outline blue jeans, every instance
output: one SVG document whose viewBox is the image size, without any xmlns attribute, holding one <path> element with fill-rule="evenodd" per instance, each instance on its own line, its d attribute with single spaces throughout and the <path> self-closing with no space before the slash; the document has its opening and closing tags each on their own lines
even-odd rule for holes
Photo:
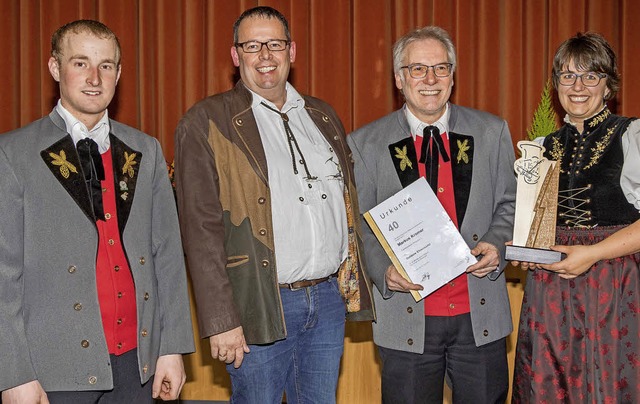
<svg viewBox="0 0 640 404">
<path fill-rule="evenodd" d="M 280 289 L 287 332 L 286 339 L 265 345 L 250 345 L 251 352 L 245 355 L 242 365 L 237 370 L 232 365 L 227 365 L 227 370 L 231 377 L 232 387 L 231 403 L 281 403 L 284 390 L 288 404 L 303 403 L 323 404 L 328 403 L 335 403 L 340 361 L 343 351 L 345 316 L 345 305 L 339 292 L 336 279 L 332 278 L 320 284 L 298 290 Z"/>
</svg>

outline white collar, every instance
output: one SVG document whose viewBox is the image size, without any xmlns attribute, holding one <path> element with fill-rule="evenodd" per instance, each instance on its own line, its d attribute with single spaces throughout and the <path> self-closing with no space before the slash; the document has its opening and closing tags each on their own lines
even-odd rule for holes
<svg viewBox="0 0 640 404">
<path fill-rule="evenodd" d="M 79 120 L 74 116 L 61 104 L 61 100 L 59 100 L 55 108 L 64 121 L 66 126 L 67 133 L 70 134 L 73 140 L 74 144 L 83 139 L 88 137 L 95 141 L 98 145 L 100 153 L 106 152 L 110 146 L 109 134 L 110 128 L 108 115 L 108 111 L 106 110 L 101 118 L 95 126 L 90 130 L 87 129 L 86 125 Z"/>
<path fill-rule="evenodd" d="M 255 108 L 262 102 L 283 113 L 286 113 L 290 110 L 296 108 L 303 108 L 305 104 L 304 98 L 299 94 L 291 84 L 287 82 L 286 85 L 286 100 L 281 110 L 277 108 L 275 104 L 245 86 L 249 90 L 253 96 L 251 108 Z"/>
<path fill-rule="evenodd" d="M 441 133 L 446 133 L 448 139 L 448 123 L 450 112 L 449 104 L 447 101 L 444 114 L 434 123 L 430 124 L 423 122 L 416 117 L 409 109 L 405 104 L 403 108 L 412 136 L 415 140 L 416 136 L 422 136 L 423 130 L 426 126 L 432 125 L 438 127 Z"/>
</svg>

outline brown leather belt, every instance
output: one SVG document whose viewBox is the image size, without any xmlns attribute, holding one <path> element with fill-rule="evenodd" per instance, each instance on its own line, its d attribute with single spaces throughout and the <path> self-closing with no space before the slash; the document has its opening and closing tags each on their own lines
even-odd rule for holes
<svg viewBox="0 0 640 404">
<path fill-rule="evenodd" d="M 310 280 L 304 280 L 298 281 L 291 283 L 280 283 L 278 287 L 287 289 L 294 290 L 317 285 L 324 282 L 335 276 L 335 273 L 326 277 Z"/>
</svg>

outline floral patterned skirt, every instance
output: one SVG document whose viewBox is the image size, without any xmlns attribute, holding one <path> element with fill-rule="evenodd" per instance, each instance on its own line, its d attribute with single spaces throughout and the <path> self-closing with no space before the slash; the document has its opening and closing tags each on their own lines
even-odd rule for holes
<svg viewBox="0 0 640 404">
<path fill-rule="evenodd" d="M 529 271 L 524 296 L 520 319 L 514 376 L 513 403 L 640 403 L 640 253 L 610 260 L 598 261 L 587 273 L 570 280 L 563 279 L 553 273 L 543 270 Z M 556 242 L 563 245 L 588 245 L 600 241 L 622 227 L 603 227 L 592 229 L 572 229 L 557 227 Z"/>
</svg>

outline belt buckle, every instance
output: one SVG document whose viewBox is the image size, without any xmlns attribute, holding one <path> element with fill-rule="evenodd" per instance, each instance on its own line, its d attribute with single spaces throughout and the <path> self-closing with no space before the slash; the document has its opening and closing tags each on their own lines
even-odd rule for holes
<svg viewBox="0 0 640 404">
<path fill-rule="evenodd" d="M 280 287 L 286 289 L 293 291 L 295 291 L 300 290 L 304 288 L 304 286 L 300 287 L 296 287 L 293 285 L 299 282 L 297 281 L 295 282 L 287 283 L 283 284 L 279 284 Z"/>
<path fill-rule="evenodd" d="M 294 287 L 294 284 L 297 282 L 295 282 L 287 284 L 287 289 L 292 290 L 290 291 L 295 291 L 300 290 L 305 288 L 304 286 L 300 287 Z"/>
</svg>

